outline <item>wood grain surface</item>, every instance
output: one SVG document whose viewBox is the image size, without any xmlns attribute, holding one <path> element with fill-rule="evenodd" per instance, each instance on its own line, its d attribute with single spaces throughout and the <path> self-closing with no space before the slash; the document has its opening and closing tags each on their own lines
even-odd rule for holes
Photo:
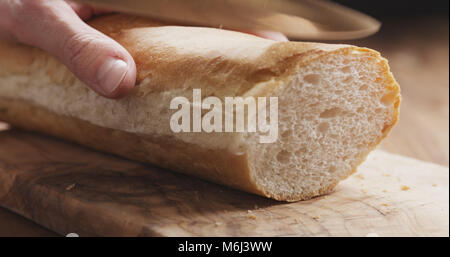
<svg viewBox="0 0 450 257">
<path fill-rule="evenodd" d="M 283 203 L 227 188 L 197 179 L 188 177 L 157 168 L 136 163 L 47 137 L 14 130 L 0 131 L 0 204 L 60 234 L 76 233 L 82 236 L 365 236 L 370 233 L 382 236 L 448 236 L 449 198 L 449 177 L 448 168 L 382 152 L 373 152 L 357 174 L 341 183 L 332 194 L 306 201 L 294 203 Z"/>
</svg>

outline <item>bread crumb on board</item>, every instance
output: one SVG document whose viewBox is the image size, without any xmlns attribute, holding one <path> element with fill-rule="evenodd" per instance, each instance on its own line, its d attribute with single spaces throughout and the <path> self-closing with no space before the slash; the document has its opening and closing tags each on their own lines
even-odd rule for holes
<svg viewBox="0 0 450 257">
<path fill-rule="evenodd" d="M 75 188 L 76 184 L 77 183 L 73 183 L 69 185 L 66 187 L 66 190 L 69 191 Z"/>
<path fill-rule="evenodd" d="M 361 174 L 357 174 L 353 177 L 363 180 L 366 178 Z"/>
<path fill-rule="evenodd" d="M 256 220 L 257 219 L 256 215 L 252 214 L 249 214 L 248 217 L 249 218 L 253 220 Z"/>
<path fill-rule="evenodd" d="M 382 203 L 381 205 L 386 207 L 389 206 L 387 203 Z"/>
<path fill-rule="evenodd" d="M 253 214 L 252 210 L 248 210 L 247 213 L 248 211 L 248 218 L 255 220 L 257 219 L 256 215 L 254 214 Z"/>
<path fill-rule="evenodd" d="M 435 183 L 432 184 L 433 187 L 437 187 L 437 184 Z"/>
<path fill-rule="evenodd" d="M 410 190 L 410 187 L 405 185 L 402 185 L 401 188 L 402 191 L 406 191 Z"/>
<path fill-rule="evenodd" d="M 383 189 L 382 192 L 385 193 L 388 191 L 385 189 Z"/>
<path fill-rule="evenodd" d="M 314 220 L 319 220 L 320 218 L 320 216 L 318 215 L 314 216 L 313 217 Z"/>
<path fill-rule="evenodd" d="M 218 226 L 222 225 L 222 223 L 220 222 L 215 222 L 215 225 Z"/>
<path fill-rule="evenodd" d="M 390 177 L 391 175 L 392 174 L 386 173 L 384 173 L 383 176 Z"/>
<path fill-rule="evenodd" d="M 368 191 L 366 188 L 362 188 L 361 191 L 366 194 Z"/>
</svg>

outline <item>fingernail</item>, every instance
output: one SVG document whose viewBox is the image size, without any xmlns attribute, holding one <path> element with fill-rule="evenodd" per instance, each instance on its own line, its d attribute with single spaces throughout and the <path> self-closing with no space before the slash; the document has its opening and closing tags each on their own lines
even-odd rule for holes
<svg viewBox="0 0 450 257">
<path fill-rule="evenodd" d="M 122 60 L 115 58 L 110 57 L 105 61 L 99 69 L 97 73 L 97 77 L 98 83 L 100 87 L 104 94 L 109 95 L 120 85 L 128 71 L 128 67 L 127 63 Z"/>
</svg>

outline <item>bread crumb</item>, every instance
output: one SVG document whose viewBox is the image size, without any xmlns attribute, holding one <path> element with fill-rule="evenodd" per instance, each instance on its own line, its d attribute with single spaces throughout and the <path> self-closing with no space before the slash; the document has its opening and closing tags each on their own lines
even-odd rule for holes
<svg viewBox="0 0 450 257">
<path fill-rule="evenodd" d="M 382 203 L 381 205 L 386 207 L 389 206 L 387 203 Z"/>
<path fill-rule="evenodd" d="M 65 188 L 67 189 L 65 190 L 69 191 L 75 188 L 76 184 L 77 183 L 72 183 L 74 184 L 71 184 Z"/>
<path fill-rule="evenodd" d="M 364 193 L 367 193 L 368 192 L 367 189 L 364 188 L 360 190 Z"/>
<path fill-rule="evenodd" d="M 299 218 L 295 218 L 295 222 L 298 224 L 302 223 L 301 222 L 301 219 Z"/>
<path fill-rule="evenodd" d="M 249 213 L 248 218 L 255 220 L 257 219 L 256 215 L 252 214 L 250 214 Z"/>
<path fill-rule="evenodd" d="M 218 226 L 222 225 L 222 223 L 220 222 L 215 222 L 215 225 Z"/>
<path fill-rule="evenodd" d="M 433 187 L 437 187 L 437 184 L 433 183 L 435 184 L 432 184 Z"/>
<path fill-rule="evenodd" d="M 357 178 L 363 180 L 366 178 L 361 174 L 357 174 L 356 176 L 355 174 L 355 178 Z"/>
<path fill-rule="evenodd" d="M 390 177 L 391 175 L 392 174 L 386 173 L 384 173 L 383 176 Z"/>
<path fill-rule="evenodd" d="M 246 212 L 251 213 L 252 213 L 252 210 L 249 210 Z"/>
<path fill-rule="evenodd" d="M 405 185 L 402 185 L 401 188 L 402 191 L 406 191 L 410 190 L 410 187 Z"/>
<path fill-rule="evenodd" d="M 385 189 L 383 189 L 382 192 L 386 193 L 388 191 Z"/>
<path fill-rule="evenodd" d="M 321 217 L 317 215 L 312 218 L 315 220 L 319 220 L 320 218 Z"/>
</svg>

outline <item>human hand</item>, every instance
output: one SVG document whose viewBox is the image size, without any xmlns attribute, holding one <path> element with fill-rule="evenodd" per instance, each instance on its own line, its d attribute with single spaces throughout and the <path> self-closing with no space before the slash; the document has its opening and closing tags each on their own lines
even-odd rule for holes
<svg viewBox="0 0 450 257">
<path fill-rule="evenodd" d="M 103 14 L 105 11 L 90 7 L 90 6 L 62 0 L 0 0 L 0 37 L 5 37 L 22 43 L 40 48 L 54 56 L 67 66 L 79 79 L 92 89 L 101 95 L 110 98 L 117 98 L 123 96 L 134 87 L 136 78 L 136 66 L 132 57 L 121 45 L 112 39 L 83 22 L 95 15 Z M 285 36 L 276 32 L 256 32 L 251 34 L 280 41 L 287 40 Z"/>
</svg>

